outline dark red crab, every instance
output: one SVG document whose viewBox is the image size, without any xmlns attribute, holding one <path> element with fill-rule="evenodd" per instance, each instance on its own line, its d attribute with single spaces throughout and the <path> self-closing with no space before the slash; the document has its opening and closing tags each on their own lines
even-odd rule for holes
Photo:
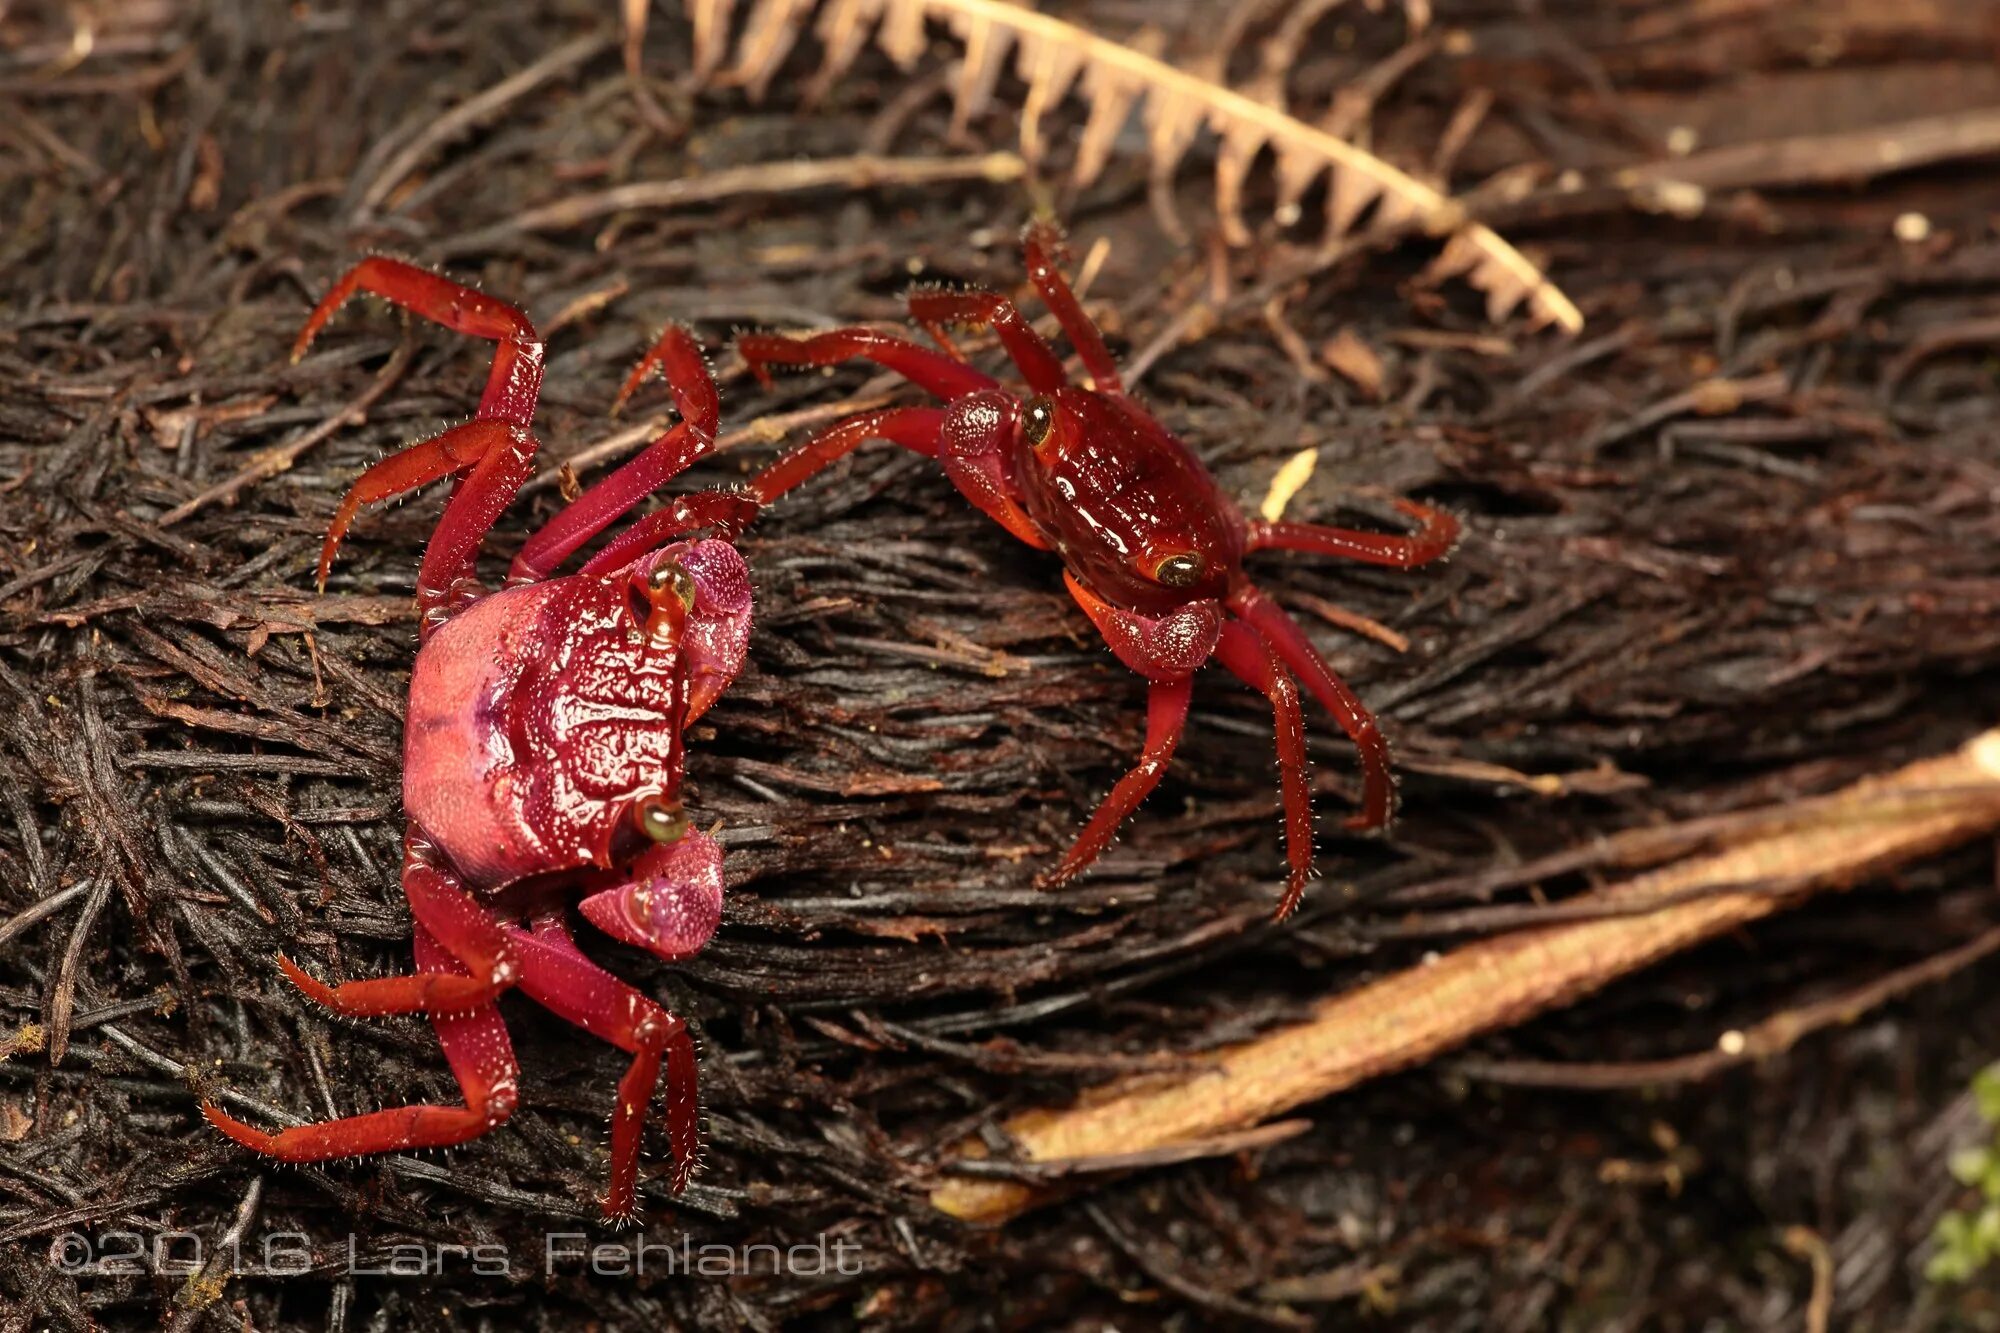
<svg viewBox="0 0 2000 1333">
<path fill-rule="evenodd" d="M 1414 568 L 1447 554 L 1457 538 L 1458 524 L 1448 513 L 1405 500 L 1397 507 L 1421 526 L 1408 536 L 1248 519 L 1223 495 L 1199 459 L 1124 391 L 1107 347 L 1055 265 L 1061 238 L 1052 227 L 1034 226 L 1023 239 L 1028 277 L 1071 341 L 1092 382 L 1088 388 L 1070 383 L 1061 360 L 1006 297 L 989 291 L 917 290 L 907 304 L 944 353 L 859 326 L 805 337 L 755 335 L 737 341 L 746 362 L 767 383 L 770 364 L 825 365 L 853 358 L 872 360 L 948 401 L 946 407 L 881 410 L 843 420 L 753 477 L 747 489 L 760 504 L 770 503 L 870 438 L 881 437 L 937 459 L 964 496 L 1020 540 L 1063 558 L 1067 588 L 1119 658 L 1149 680 L 1147 734 L 1141 759 L 1103 801 L 1044 886 L 1062 885 L 1090 865 L 1160 779 L 1183 731 L 1195 671 L 1212 657 L 1270 700 L 1274 713 L 1290 872 L 1278 917 L 1294 910 L 1312 870 L 1313 834 L 1303 726 L 1294 674 L 1335 717 L 1360 752 L 1364 793 L 1353 828 L 1383 827 L 1391 816 L 1393 789 L 1386 742 L 1371 715 L 1289 616 L 1250 582 L 1241 565 L 1246 553 L 1273 548 L 1313 551 L 1384 566 Z M 962 360 L 942 331 L 953 323 L 991 326 L 1028 386 L 1026 402 Z"/>
<path fill-rule="evenodd" d="M 415 921 L 415 974 L 325 986 L 281 955 L 283 972 L 310 997 L 344 1015 L 427 1014 L 465 1097 L 464 1106 L 417 1104 L 265 1133 L 203 1102 L 206 1118 L 240 1144 L 282 1160 L 300 1162 L 461 1143 L 501 1125 L 517 1105 L 517 1062 L 495 1001 L 514 990 L 634 1056 L 613 1107 L 608 1218 L 633 1214 L 642 1126 L 664 1063 L 674 1191 L 686 1184 L 698 1151 L 696 1055 L 684 1023 L 586 958 L 572 938 L 564 910 L 572 899 L 599 930 L 671 960 L 695 954 L 716 930 L 722 903 L 721 848 L 693 826 L 681 803 L 685 730 L 723 691 L 744 661 L 752 613 L 746 564 L 728 541 L 687 539 L 703 525 L 737 525 L 753 511 L 742 498 L 711 494 L 687 497 L 638 520 L 573 575 L 549 577 L 567 557 L 713 446 L 718 398 L 691 336 L 669 328 L 626 381 L 620 403 L 656 365 L 670 383 L 682 420 L 647 449 L 566 507 L 523 546 L 504 589 L 487 593 L 473 577 L 481 542 L 532 471 L 536 445 L 530 425 L 542 378 L 543 342 L 517 309 L 402 262 L 372 257 L 345 274 L 313 312 L 293 349 L 296 361 L 332 314 L 356 291 L 367 290 L 456 331 L 495 340 L 499 349 L 475 419 L 378 462 L 347 493 L 326 536 L 318 569 L 321 588 L 339 542 L 362 506 L 448 476 L 458 479 L 418 571 L 423 641 L 413 669 L 406 720 L 404 799 L 409 822 L 401 880 Z"/>
</svg>

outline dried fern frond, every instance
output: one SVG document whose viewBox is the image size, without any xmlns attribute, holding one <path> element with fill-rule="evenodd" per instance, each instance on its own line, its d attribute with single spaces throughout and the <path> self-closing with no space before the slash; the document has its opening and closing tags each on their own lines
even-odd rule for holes
<svg viewBox="0 0 2000 1333">
<path fill-rule="evenodd" d="M 928 49 L 927 24 L 937 22 L 952 32 L 965 50 L 955 81 L 954 130 L 987 109 L 1010 54 L 1026 90 L 1019 130 L 1023 155 L 1033 163 L 1047 152 L 1042 123 L 1048 112 L 1075 94 L 1089 107 L 1071 171 L 1076 184 L 1086 187 L 1102 173 L 1119 134 L 1135 108 L 1141 110 L 1155 180 L 1169 180 L 1202 129 L 1218 137 L 1216 201 L 1226 239 L 1239 246 L 1251 238 L 1242 213 L 1243 184 L 1262 151 L 1271 150 L 1276 174 L 1278 218 L 1292 221 L 1306 192 L 1324 178 L 1327 184 L 1327 223 L 1331 236 L 1348 235 L 1372 206 L 1376 226 L 1417 228 L 1449 237 L 1432 271 L 1439 276 L 1462 276 L 1486 296 L 1488 315 L 1498 320 L 1525 303 L 1536 320 L 1576 332 L 1583 325 L 1579 311 L 1534 264 L 1487 226 L 1465 223 L 1459 206 L 1441 192 L 1279 107 L 1053 17 L 1001 0 L 757 0 L 727 70 L 737 0 L 685 0 L 694 33 L 694 78 L 744 86 L 753 98 L 762 97 L 810 22 L 825 54 L 810 91 L 823 90 L 842 77 L 871 42 L 907 71 Z"/>
</svg>

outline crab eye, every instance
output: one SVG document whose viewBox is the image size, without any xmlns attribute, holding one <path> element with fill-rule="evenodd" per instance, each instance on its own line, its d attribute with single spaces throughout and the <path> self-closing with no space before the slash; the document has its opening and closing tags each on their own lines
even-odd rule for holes
<svg viewBox="0 0 2000 1333">
<path fill-rule="evenodd" d="M 1165 586 L 1176 588 L 1190 587 L 1200 580 L 1205 571 L 1206 565 L 1202 556 L 1194 553 L 1187 553 L 1167 557 L 1159 561 L 1154 570 L 1154 579 Z"/>
<path fill-rule="evenodd" d="M 690 822 L 680 804 L 657 796 L 644 799 L 635 806 L 635 819 L 641 832 L 653 842 L 665 845 L 679 842 L 689 830 Z"/>
<path fill-rule="evenodd" d="M 1039 450 L 1052 436 L 1055 423 L 1055 410 L 1053 402 L 1045 395 L 1037 395 L 1026 404 L 1022 420 L 1022 433 L 1024 439 L 1031 449 Z"/>
<path fill-rule="evenodd" d="M 661 594 L 671 590 L 686 610 L 692 610 L 696 592 L 694 581 L 682 565 L 674 561 L 669 561 L 654 568 L 648 577 L 648 586 L 654 594 Z"/>
</svg>

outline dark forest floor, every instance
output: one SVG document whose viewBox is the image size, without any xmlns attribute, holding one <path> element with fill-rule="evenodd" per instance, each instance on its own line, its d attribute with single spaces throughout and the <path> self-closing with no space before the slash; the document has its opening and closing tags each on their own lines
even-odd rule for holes
<svg viewBox="0 0 2000 1333">
<path fill-rule="evenodd" d="M 606 947 L 611 965 L 699 1025 L 711 1139 L 704 1170 L 680 1201 L 649 1190 L 649 1241 L 851 1243 L 859 1275 L 595 1278 L 574 1258 L 543 1269 L 548 1233 L 591 1233 L 618 1054 L 511 1000 L 525 1099 L 511 1126 L 450 1155 L 272 1170 L 200 1123 L 197 1087 L 305 1116 L 454 1093 L 427 1026 L 329 1020 L 292 993 L 271 961 L 280 945 L 325 977 L 405 968 L 409 922 L 396 885 L 401 702 L 416 638 L 409 594 L 437 495 L 363 517 L 322 600 L 310 572 L 332 505 L 362 465 L 471 408 L 488 350 L 356 305 L 295 368 L 282 355 L 312 299 L 367 249 L 408 253 L 522 305 L 551 338 L 540 432 L 552 463 L 667 410 L 657 383 L 616 423 L 610 396 L 661 321 L 688 320 L 716 352 L 726 429 L 863 391 L 860 371 L 756 385 L 726 346 L 733 329 L 897 319 L 911 277 L 1015 287 L 1027 188 L 972 180 L 744 194 L 529 231 L 522 210 L 617 183 L 861 151 L 914 160 L 1013 149 L 1008 91 L 953 144 L 939 47 L 911 80 L 869 55 L 820 107 L 677 87 L 688 34 L 666 7 L 646 50 L 666 130 L 653 127 L 620 70 L 615 4 L 129 2 L 69 69 L 70 7 L 0 7 L 0 922 L 68 893 L 0 946 L 0 1327 L 360 1329 L 838 1325 L 1119 1328 L 1308 1320 L 1428 1329 L 1801 1328 L 1812 1311 L 1815 1236 L 1837 1328 L 1995 1327 L 1995 1287 L 1935 1288 L 1922 1277 L 1931 1225 L 1961 1195 L 1945 1159 L 1980 1132 L 1966 1089 L 2000 1032 L 1991 960 L 1755 1065 L 1702 1082 L 1607 1094 L 1507 1086 L 1478 1076 L 1496 1060 L 1625 1061 L 1698 1051 L 1774 1012 L 1850 988 L 2000 924 L 1990 841 L 1702 947 L 1450 1059 L 1309 1107 L 1311 1131 L 1261 1152 L 1114 1177 L 994 1232 L 963 1228 L 926 1205 L 942 1154 L 979 1125 L 1155 1060 L 1236 1040 L 1465 937 L 1467 896 L 1420 892 L 1620 829 L 1797 798 L 1948 748 L 1990 724 L 2000 637 L 1999 173 L 1969 158 L 1869 183 L 1712 191 L 1699 217 L 1645 211 L 1615 192 L 1539 193 L 1497 218 L 1584 310 L 1580 340 L 1484 320 L 1471 294 L 1421 283 L 1425 244 L 1349 258 L 1290 287 L 1275 319 L 1244 297 L 1288 251 L 1273 231 L 1233 254 L 1165 235 L 1135 159 L 1061 205 L 1080 257 L 1104 245 L 1089 295 L 1122 355 L 1153 347 L 1140 392 L 1250 507 L 1300 448 L 1323 452 L 1290 517 L 1367 523 L 1398 493 L 1456 508 L 1470 536 L 1448 565 L 1404 575 L 1270 556 L 1257 570 L 1383 718 L 1400 758 L 1403 816 L 1387 840 L 1338 834 L 1356 770 L 1329 720 L 1311 713 L 1324 875 L 1293 923 L 1268 924 L 1283 870 L 1266 707 L 1209 671 L 1173 773 L 1094 876 L 1054 896 L 1031 884 L 1139 745 L 1143 694 L 1061 593 L 1058 567 L 978 517 L 923 459 L 872 449 L 777 509 L 742 542 L 760 584 L 753 662 L 696 734 L 694 804 L 723 825 L 732 898 L 718 939 L 680 968 Z M 1387 86 L 1367 125 L 1376 152 L 1417 168 L 1471 90 L 1496 97 L 1452 168 L 1459 189 L 1523 163 L 1585 176 L 1664 154 L 2000 107 L 1993 5 L 1474 3 L 1438 12 L 1471 36 Z M 213 1255 L 245 1200 L 244 1267 L 306 1247 L 306 1273 L 71 1275 L 48 1248 L 73 1232 L 104 1256 L 125 1232 L 193 1231 Z M 1397 51 L 1404 20 L 1354 5 L 1323 19 L 1291 86 L 1308 103 Z M 569 62 L 485 124 L 399 167 L 394 156 L 446 108 L 582 38 Z M 371 1276 L 409 1243 L 503 1246 L 513 1275 Z M 1065 11 L 1114 36 L 1145 20 L 1197 37 L 1207 5 L 1104 0 Z M 1283 325 L 1314 350 L 1346 329 L 1380 358 L 1380 397 L 1287 353 Z M 290 469 L 166 517 L 309 431 Z M 1330 601 L 1407 637 L 1405 652 L 1312 618 Z M 498 530 L 500 556 L 560 501 L 545 481 Z M 747 440 L 686 480 L 726 482 L 772 451 Z M 1205 176 L 1179 178 L 1180 211 L 1204 228 Z M 1154 348 L 1191 300 L 1220 308 Z M 1524 789 L 1480 764 L 1568 780 Z"/>
</svg>

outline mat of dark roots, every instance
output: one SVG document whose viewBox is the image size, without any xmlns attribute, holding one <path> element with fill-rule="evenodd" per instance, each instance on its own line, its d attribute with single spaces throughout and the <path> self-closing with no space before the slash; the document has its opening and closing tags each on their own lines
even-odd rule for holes
<svg viewBox="0 0 2000 1333">
<path fill-rule="evenodd" d="M 954 127 L 954 32 L 936 24 L 907 72 L 875 48 L 808 102 L 822 52 L 808 22 L 761 101 L 720 79 L 696 90 L 681 7 L 658 5 L 633 84 L 615 3 L 50 3 L 0 6 L 0 1170 L 0 1327 L 262 1330 L 881 1327 L 1925 1328 L 1995 1318 L 1992 1290 L 1924 1277 L 1935 1220 L 1967 1198 L 1947 1159 L 1983 1133 L 1968 1089 L 2000 1030 L 1991 961 L 1917 988 L 1763 1062 L 1644 1087 L 1591 1092 L 1487 1077 L 1527 1061 L 1607 1066 L 1713 1050 L 1722 1036 L 1940 954 L 2000 921 L 1990 840 L 1774 917 L 1425 1066 L 1300 1109 L 1308 1130 L 1257 1150 L 1074 1179 L 1065 1196 L 998 1229 L 962 1227 L 926 1201 L 967 1136 L 1135 1070 L 1172 1069 L 1589 887 L 1576 875 L 1487 898 L 1477 877 L 1624 830 L 1795 800 L 1951 747 L 1991 723 L 2000 646 L 2000 249 L 1992 5 L 1499 3 L 1332 6 L 1076 3 L 1051 12 L 1193 62 L 1222 9 L 1248 24 L 1225 76 L 1248 87 L 1273 49 L 1293 108 L 1457 194 L 1547 270 L 1588 321 L 1573 339 L 1424 274 L 1435 242 L 1358 245 L 1314 263 L 1322 183 L 1282 227 L 1267 162 L 1246 185 L 1247 246 L 1219 241 L 1207 139 L 1157 182 L 1136 120 L 1087 190 L 1063 185 L 1084 111 L 1067 101 L 1042 126 L 1051 158 L 1020 177 L 1016 73 Z M 1345 835 L 1358 770 L 1332 719 L 1308 709 L 1322 872 L 1294 921 L 1270 923 L 1285 866 L 1268 705 L 1211 669 L 1167 779 L 1091 875 L 1055 894 L 1033 887 L 1140 747 L 1144 692 L 1063 593 L 1060 565 L 974 512 L 925 457 L 871 446 L 781 503 L 742 539 L 759 597 L 751 662 L 691 735 L 690 804 L 726 844 L 729 905 L 707 951 L 675 966 L 593 937 L 588 948 L 699 1031 L 708 1148 L 693 1186 L 670 1199 L 649 1139 L 644 1230 L 609 1232 L 595 1220 L 620 1053 L 510 997 L 523 1103 L 506 1127 L 454 1151 L 282 1168 L 228 1144 L 195 1114 L 202 1093 L 309 1119 L 458 1094 L 423 1021 L 330 1019 L 277 973 L 279 948 L 329 979 L 407 970 L 411 922 L 397 885 L 403 699 L 417 638 L 412 581 L 442 490 L 361 517 L 321 598 L 311 572 L 333 505 L 364 465 L 471 412 L 491 348 L 356 302 L 296 367 L 284 355 L 312 300 L 365 252 L 404 254 L 521 305 L 549 338 L 543 474 L 496 529 L 490 576 L 564 495 L 671 417 L 657 381 L 612 420 L 613 391 L 663 321 L 686 320 L 712 351 L 727 447 L 676 485 L 728 484 L 852 402 L 920 400 L 861 367 L 755 383 L 729 345 L 736 330 L 897 321 L 913 280 L 1025 290 L 1014 237 L 1038 204 L 1062 213 L 1096 313 L 1142 397 L 1253 511 L 1289 459 L 1318 452 L 1287 517 L 1389 528 L 1397 494 L 1452 508 L 1469 534 L 1449 563 L 1409 573 L 1271 553 L 1252 566 L 1382 719 L 1395 747 L 1402 814 L 1386 839 Z M 1649 191 L 1617 172 L 1678 155 L 1708 184 Z M 565 206 L 648 181 L 700 187 L 604 212 Z M 1950 126 L 1906 143 L 1885 125 Z"/>
</svg>

